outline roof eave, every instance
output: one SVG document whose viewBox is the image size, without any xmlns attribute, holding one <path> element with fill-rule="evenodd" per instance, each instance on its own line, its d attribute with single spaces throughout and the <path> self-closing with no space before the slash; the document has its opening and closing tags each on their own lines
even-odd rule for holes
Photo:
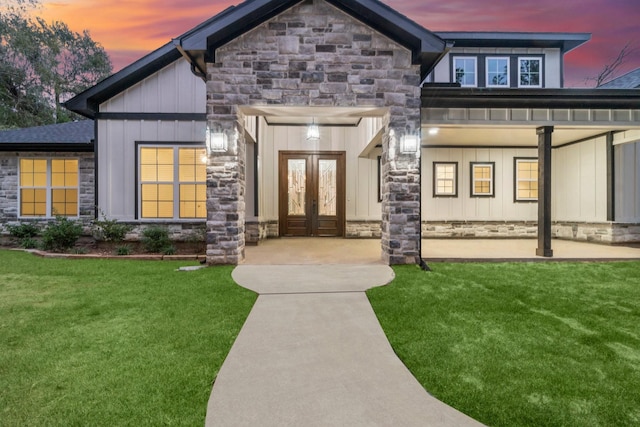
<svg viewBox="0 0 640 427">
<path fill-rule="evenodd" d="M 593 89 L 512 89 L 474 88 L 455 88 L 438 86 L 434 87 L 424 86 L 422 90 L 422 108 L 538 108 L 605 109 L 623 109 L 638 110 L 640 103 L 640 89 L 618 90 Z"/>
<path fill-rule="evenodd" d="M 28 152 L 94 152 L 94 141 L 87 143 L 40 143 L 36 142 L 30 143 L 0 143 L 0 151 L 5 152 L 9 151 Z"/>
</svg>

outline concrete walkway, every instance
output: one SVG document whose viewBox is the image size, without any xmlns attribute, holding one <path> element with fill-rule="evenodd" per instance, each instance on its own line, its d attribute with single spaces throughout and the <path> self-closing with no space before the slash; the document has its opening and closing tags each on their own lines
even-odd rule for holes
<svg viewBox="0 0 640 427">
<path fill-rule="evenodd" d="M 260 293 L 259 297 L 220 371 L 215 382 L 207 409 L 206 426 L 476 426 L 480 424 L 430 396 L 415 379 L 393 352 L 364 293 L 370 287 L 384 285 L 393 279 L 393 270 L 381 264 L 366 265 L 332 264 L 328 265 L 241 265 L 234 270 L 233 278 L 241 285 Z"/>
</svg>

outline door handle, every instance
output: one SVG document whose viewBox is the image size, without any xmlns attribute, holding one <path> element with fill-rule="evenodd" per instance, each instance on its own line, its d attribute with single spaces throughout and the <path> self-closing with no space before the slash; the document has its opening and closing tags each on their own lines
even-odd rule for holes
<svg viewBox="0 0 640 427">
<path fill-rule="evenodd" d="M 312 212 L 315 216 L 317 213 L 317 201 L 315 200 L 313 200 L 312 205 Z"/>
</svg>

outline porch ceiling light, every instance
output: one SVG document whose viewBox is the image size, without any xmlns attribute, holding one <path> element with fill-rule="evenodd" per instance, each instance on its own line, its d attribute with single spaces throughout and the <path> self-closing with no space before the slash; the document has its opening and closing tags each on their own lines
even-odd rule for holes
<svg viewBox="0 0 640 427">
<path fill-rule="evenodd" d="M 320 138 L 320 133 L 319 128 L 317 124 L 315 124 L 315 120 L 313 120 L 312 124 L 309 125 L 307 129 L 307 138 L 306 136 L 307 141 L 312 142 L 318 142 Z"/>
<path fill-rule="evenodd" d="M 408 134 L 403 136 L 402 136 L 400 144 L 400 149 L 403 154 L 413 154 L 417 153 L 420 147 L 420 139 L 419 135 L 413 134 Z"/>
<path fill-rule="evenodd" d="M 429 136 L 430 135 L 437 135 L 439 131 L 439 128 L 435 127 L 428 129 Z"/>
<path fill-rule="evenodd" d="M 213 131 L 207 127 L 206 142 L 207 148 L 209 152 L 227 152 L 227 137 L 225 133 L 221 130 L 217 130 Z"/>
</svg>

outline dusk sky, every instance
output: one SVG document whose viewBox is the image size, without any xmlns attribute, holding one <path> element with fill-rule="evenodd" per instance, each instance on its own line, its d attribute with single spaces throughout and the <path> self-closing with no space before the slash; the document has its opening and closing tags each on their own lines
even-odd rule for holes
<svg viewBox="0 0 640 427">
<path fill-rule="evenodd" d="M 386 4 L 432 31 L 469 31 L 586 32 L 592 34 L 592 40 L 565 56 L 565 87 L 590 87 L 594 83 L 585 83 L 585 78 L 597 75 L 604 65 L 612 60 L 628 41 L 637 49 L 627 60 L 621 71 L 627 71 L 640 67 L 640 0 L 436 0 L 383 0 Z M 63 0 L 45 1 L 39 14 L 49 20 L 65 21 L 75 31 L 89 30 L 93 38 L 104 46 L 111 57 L 115 72 L 230 6 L 240 4 L 240 0 Z"/>
</svg>

